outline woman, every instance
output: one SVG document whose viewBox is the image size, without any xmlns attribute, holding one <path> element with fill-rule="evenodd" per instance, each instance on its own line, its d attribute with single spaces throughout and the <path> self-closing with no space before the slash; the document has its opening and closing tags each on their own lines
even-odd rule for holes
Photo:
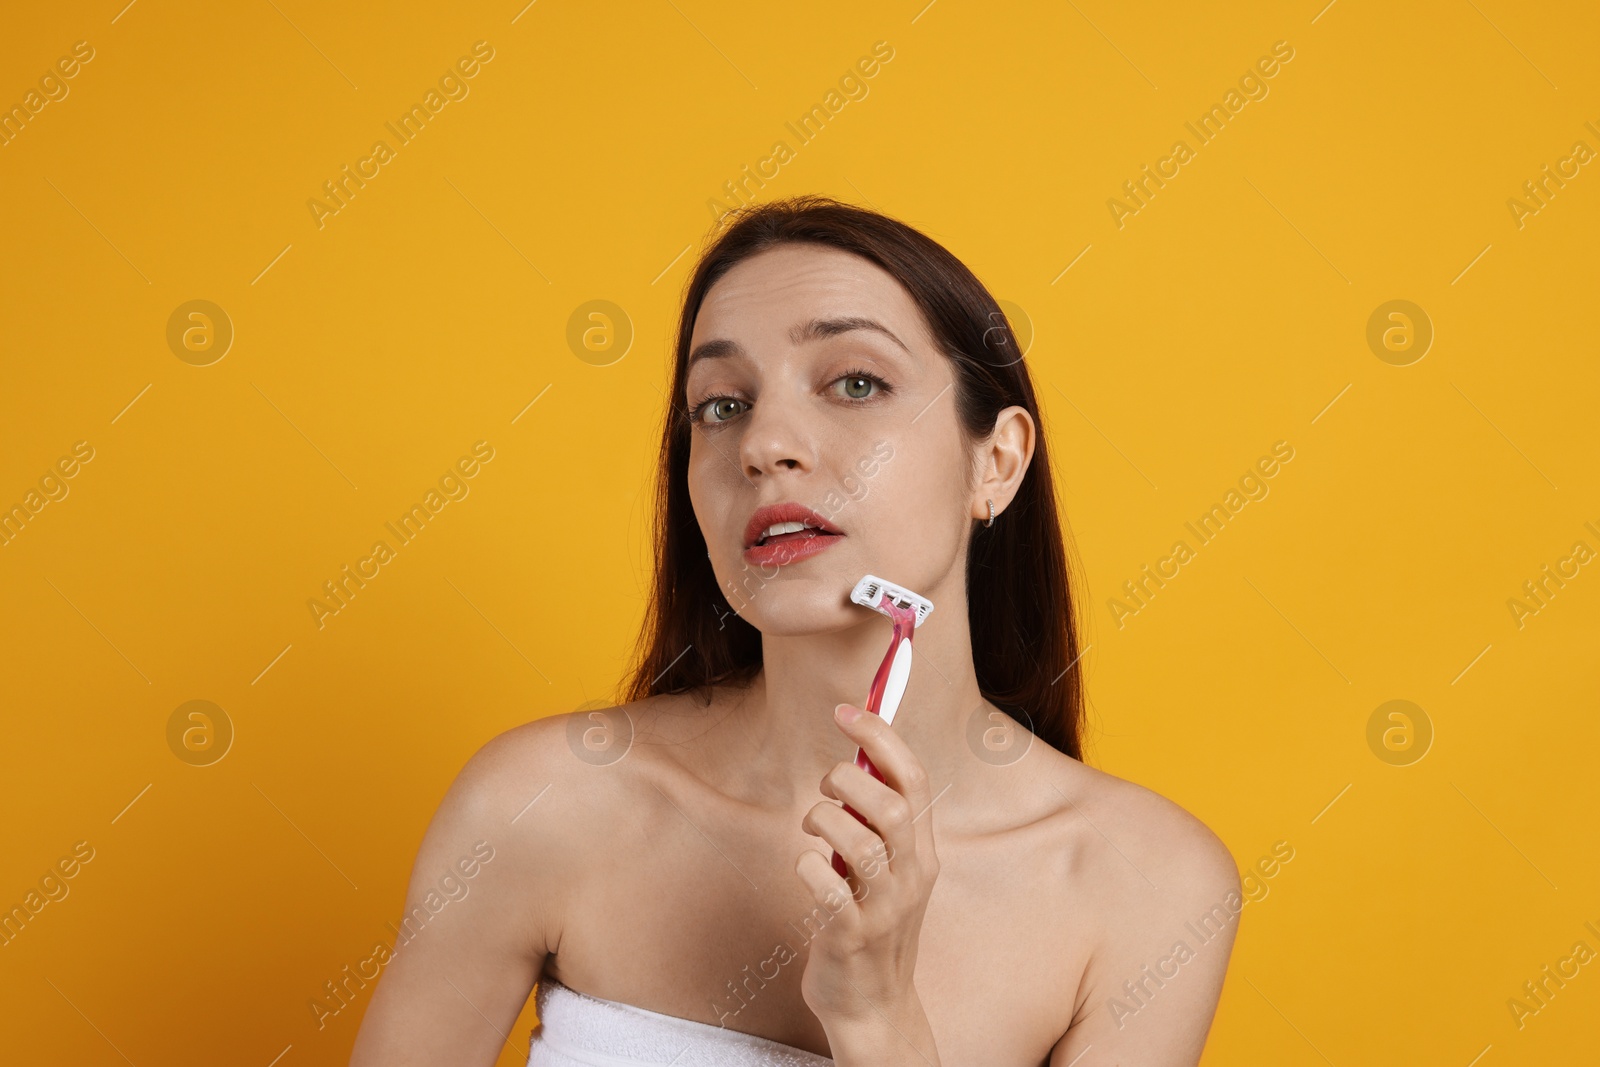
<svg viewBox="0 0 1600 1067">
<path fill-rule="evenodd" d="M 538 983 L 531 1064 L 921 1064 L 1026 1067 L 1110 1064 L 1195 1065 L 1217 1004 L 1236 926 L 1239 879 L 1228 850 L 1203 824 L 1163 797 L 1081 763 L 1082 686 L 1064 546 L 1034 391 L 1006 319 L 982 284 L 942 246 L 899 221 L 823 198 L 808 197 L 742 210 L 703 256 L 686 290 L 661 458 L 659 562 L 638 664 L 622 707 L 539 719 L 494 738 L 468 761 L 427 829 L 407 896 L 407 932 L 374 993 L 352 1064 L 494 1064 L 503 1043 L 524 1051 L 509 1029 Z M 922 594 L 936 609 L 916 631 L 911 679 L 894 725 L 857 710 L 887 647 L 890 622 L 847 598 L 868 572 Z M 433 911 L 434 885 L 475 849 L 492 851 L 458 901 Z M 859 745 L 886 777 L 880 783 L 852 761 Z M 829 861 L 836 850 L 850 865 L 842 880 Z"/>
</svg>

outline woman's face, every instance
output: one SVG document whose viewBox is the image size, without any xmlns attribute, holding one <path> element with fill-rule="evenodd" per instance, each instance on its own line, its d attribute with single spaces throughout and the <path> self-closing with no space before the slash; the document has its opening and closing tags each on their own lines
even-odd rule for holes
<svg viewBox="0 0 1600 1067">
<path fill-rule="evenodd" d="M 783 244 L 743 260 L 715 283 L 704 300 L 692 332 L 686 402 L 692 421 L 688 482 L 693 507 L 724 596 L 741 617 L 768 635 L 811 633 L 859 624 L 864 614 L 847 600 L 855 582 L 870 573 L 929 597 L 962 590 L 966 544 L 972 519 L 972 497 L 965 482 L 975 458 L 958 433 L 952 367 L 935 345 L 910 294 L 887 272 L 856 255 L 814 244 Z M 804 546 L 826 548 L 785 561 L 802 544 L 773 542 L 749 555 L 747 528 L 759 507 L 784 503 L 806 506 L 843 534 Z"/>
</svg>

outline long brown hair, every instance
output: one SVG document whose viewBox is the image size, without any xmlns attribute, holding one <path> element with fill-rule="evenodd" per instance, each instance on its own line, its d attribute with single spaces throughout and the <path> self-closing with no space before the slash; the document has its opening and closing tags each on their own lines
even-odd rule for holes
<svg viewBox="0 0 1600 1067">
<path fill-rule="evenodd" d="M 1002 408 L 1025 407 L 1038 429 L 1031 463 L 1010 506 L 991 528 L 975 519 L 966 564 L 969 627 L 977 683 L 983 696 L 1061 752 L 1082 760 L 1083 698 L 1079 644 L 1066 550 L 1043 426 L 1030 376 L 1010 324 L 990 293 L 965 265 L 933 239 L 898 220 L 822 196 L 803 196 L 734 210 L 688 280 L 678 327 L 671 397 L 665 414 L 656 489 L 656 563 L 651 600 L 623 695 L 629 703 L 659 694 L 704 690 L 716 684 L 748 685 L 762 666 L 761 632 L 733 612 L 718 584 L 692 507 L 687 480 L 692 428 L 686 413 L 686 360 L 698 310 L 713 284 L 743 259 L 785 242 L 810 242 L 853 253 L 877 265 L 899 281 L 918 305 L 940 350 L 953 364 L 958 421 L 969 444 L 988 437 Z"/>
</svg>

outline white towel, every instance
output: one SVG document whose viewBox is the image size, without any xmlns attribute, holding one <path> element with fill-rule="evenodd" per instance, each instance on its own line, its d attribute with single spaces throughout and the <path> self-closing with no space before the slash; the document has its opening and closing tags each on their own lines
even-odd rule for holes
<svg viewBox="0 0 1600 1067">
<path fill-rule="evenodd" d="M 836 1061 L 802 1049 L 728 1028 L 655 1012 L 624 1003 L 593 997 L 543 975 L 538 984 L 534 1000 L 540 1024 L 532 1031 L 528 1067 L 777 1067 L 827 1067 Z"/>
</svg>

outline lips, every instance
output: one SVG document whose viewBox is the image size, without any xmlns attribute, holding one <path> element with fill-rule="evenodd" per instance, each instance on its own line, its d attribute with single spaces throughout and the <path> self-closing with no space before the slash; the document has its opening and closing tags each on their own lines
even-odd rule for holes
<svg viewBox="0 0 1600 1067">
<path fill-rule="evenodd" d="M 764 506 L 756 511 L 746 526 L 743 557 L 748 564 L 758 566 L 776 566 L 796 562 L 826 550 L 845 536 L 838 528 L 809 508 L 792 502 Z M 786 523 L 807 523 L 808 529 L 781 535 L 762 544 L 756 543 L 772 525 Z"/>
<path fill-rule="evenodd" d="M 810 508 L 793 502 L 785 502 L 780 504 L 762 506 L 755 511 L 745 528 L 743 546 L 747 550 L 754 547 L 766 530 L 775 524 L 787 522 L 798 522 L 815 527 L 824 534 L 843 536 L 843 532 Z"/>
</svg>

